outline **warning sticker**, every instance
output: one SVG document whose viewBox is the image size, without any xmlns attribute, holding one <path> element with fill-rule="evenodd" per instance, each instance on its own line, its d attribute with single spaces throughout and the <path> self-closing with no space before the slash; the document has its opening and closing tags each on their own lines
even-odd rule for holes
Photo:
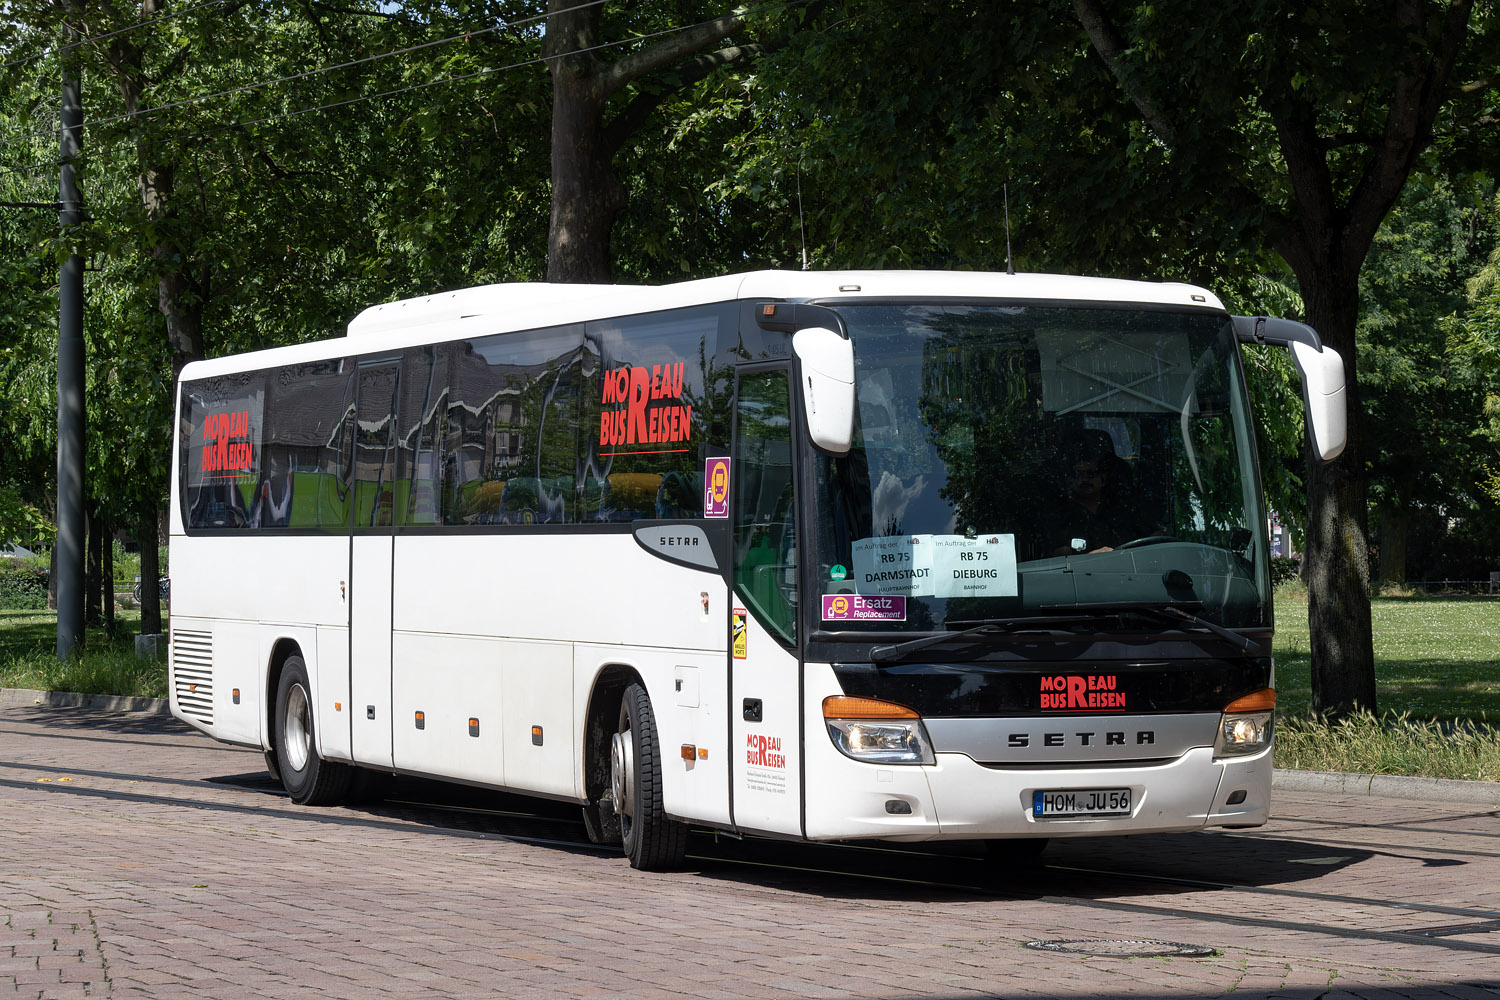
<svg viewBox="0 0 1500 1000">
<path fill-rule="evenodd" d="M 744 608 L 735 608 L 732 613 L 732 623 L 733 629 L 732 642 L 733 658 L 738 659 L 746 659 L 748 650 L 747 629 L 747 614 Z"/>
</svg>

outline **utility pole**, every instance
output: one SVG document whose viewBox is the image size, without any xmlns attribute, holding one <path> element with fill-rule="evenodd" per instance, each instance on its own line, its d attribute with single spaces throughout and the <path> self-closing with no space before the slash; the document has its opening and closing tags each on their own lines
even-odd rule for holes
<svg viewBox="0 0 1500 1000">
<path fill-rule="evenodd" d="M 57 534 L 56 538 L 57 616 L 56 654 L 64 660 L 84 641 L 84 408 L 83 259 L 74 252 L 61 267 L 59 285 L 59 326 L 57 356 Z M 81 199 L 76 176 L 76 160 L 81 148 L 82 110 L 80 76 L 75 48 L 64 46 L 60 118 L 60 221 L 64 239 L 72 239 L 82 221 Z"/>
</svg>

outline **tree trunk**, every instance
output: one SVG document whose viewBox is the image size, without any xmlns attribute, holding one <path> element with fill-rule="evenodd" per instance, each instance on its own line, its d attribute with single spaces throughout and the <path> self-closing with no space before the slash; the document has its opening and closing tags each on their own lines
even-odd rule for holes
<svg viewBox="0 0 1500 1000">
<path fill-rule="evenodd" d="M 97 627 L 102 623 L 101 581 L 102 577 L 102 547 L 100 543 L 100 529 L 97 505 L 90 503 L 86 511 L 87 557 L 85 577 L 85 625 Z"/>
<path fill-rule="evenodd" d="M 115 614 L 114 568 L 112 527 L 100 518 L 99 528 L 102 539 L 102 580 L 101 597 L 103 605 L 103 623 L 107 638 L 111 640 L 116 637 L 117 629 Z"/>
<path fill-rule="evenodd" d="M 142 594 L 141 607 L 141 635 L 159 634 L 163 631 L 158 581 L 160 574 L 158 551 L 158 519 L 155 505 L 148 502 L 141 505 L 138 514 L 138 537 L 140 545 Z"/>
<path fill-rule="evenodd" d="M 1382 504 L 1379 510 L 1380 519 L 1379 530 L 1379 579 L 1382 584 L 1397 585 L 1404 583 L 1407 575 L 1406 568 L 1407 543 L 1411 517 L 1405 507 Z"/>
<path fill-rule="evenodd" d="M 602 104 L 591 96 L 590 80 L 555 72 L 552 135 L 552 201 L 547 280 L 552 282 L 607 283 L 612 279 L 610 240 L 613 223 L 626 204 L 626 190 L 612 169 L 610 152 L 603 139 Z"/>
<path fill-rule="evenodd" d="M 1324 265 L 1309 274 L 1298 273 L 1309 322 L 1326 344 L 1339 352 L 1344 363 L 1348 437 L 1344 452 L 1332 462 L 1323 462 L 1308 448 L 1308 515 L 1304 564 L 1307 568 L 1313 710 L 1329 718 L 1338 718 L 1356 711 L 1377 709 L 1371 624 L 1366 492 L 1360 395 L 1356 370 L 1357 269 Z"/>
<path fill-rule="evenodd" d="M 627 194 L 611 165 L 613 150 L 605 139 L 603 118 L 607 98 L 600 76 L 602 67 L 593 54 L 584 51 L 597 43 L 599 7 L 588 7 L 550 15 L 543 47 L 553 79 L 551 151 L 552 204 L 549 237 L 547 280 L 551 282 L 606 283 L 611 280 L 610 235 L 615 220 L 627 203 Z"/>
</svg>

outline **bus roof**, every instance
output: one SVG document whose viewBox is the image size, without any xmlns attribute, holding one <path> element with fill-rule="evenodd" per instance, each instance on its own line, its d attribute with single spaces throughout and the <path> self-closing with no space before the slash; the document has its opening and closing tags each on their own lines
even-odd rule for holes
<svg viewBox="0 0 1500 1000">
<path fill-rule="evenodd" d="M 769 299 L 834 303 L 840 300 L 907 298 L 938 299 L 1005 299 L 1086 303 L 1093 302 L 1223 309 L 1221 301 L 1208 290 L 1188 284 L 1026 273 L 938 271 L 789 271 L 766 270 L 662 285 L 515 283 L 486 285 L 386 303 L 362 310 L 348 325 L 347 337 L 272 349 L 245 356 L 196 362 L 183 370 L 183 379 L 207 377 L 254 366 L 312 360 L 347 352 L 370 353 L 434 341 L 519 330 L 726 301 Z"/>
</svg>

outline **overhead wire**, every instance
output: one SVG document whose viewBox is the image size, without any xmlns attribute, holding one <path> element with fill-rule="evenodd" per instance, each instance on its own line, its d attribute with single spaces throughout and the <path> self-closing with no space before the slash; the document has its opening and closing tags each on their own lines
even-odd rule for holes
<svg viewBox="0 0 1500 1000">
<path fill-rule="evenodd" d="M 181 10 L 165 13 L 152 19 L 66 43 L 63 45 L 47 49 L 40 53 L 24 57 L 0 64 L 0 70 L 47 58 L 52 55 L 66 51 L 71 48 L 121 35 L 207 7 L 223 3 L 227 0 L 204 0 L 206 1 Z"/>
<path fill-rule="evenodd" d="M 544 63 L 556 56 L 538 56 L 497 67 L 488 67 L 475 72 L 452 77 L 445 77 L 410 86 L 299 109 L 255 119 L 230 123 L 212 128 L 152 139 L 156 142 L 173 143 L 270 123 L 375 100 L 379 100 L 427 89 L 441 84 L 461 82 Z M 585 54 L 624 46 L 651 39 L 689 31 L 735 14 L 730 12 L 690 24 L 572 50 L 567 55 Z M 775 3 L 739 11 L 738 16 L 745 17 L 766 13 L 800 4 L 804 0 L 783 0 Z M 105 156 L 133 146 L 134 142 L 125 142 L 97 151 L 85 151 L 82 157 Z M 591 0 L 572 9 L 598 4 L 604 0 Z M 26 164 L 39 169 L 47 164 Z M 523 22 L 509 22 L 510 27 Z"/>
<path fill-rule="evenodd" d="M 111 124 L 223 97 L 250 92 L 281 83 L 290 82 L 373 62 L 471 38 L 508 28 L 520 27 L 545 19 L 555 13 L 569 13 L 589 7 L 602 5 L 608 0 L 587 0 L 559 11 L 501 23 L 364 57 L 206 94 L 198 95 L 169 103 L 105 118 L 84 121 L 79 128 Z M 0 146 L 27 139 L 49 135 L 51 132 L 37 132 L 0 140 Z"/>
</svg>

